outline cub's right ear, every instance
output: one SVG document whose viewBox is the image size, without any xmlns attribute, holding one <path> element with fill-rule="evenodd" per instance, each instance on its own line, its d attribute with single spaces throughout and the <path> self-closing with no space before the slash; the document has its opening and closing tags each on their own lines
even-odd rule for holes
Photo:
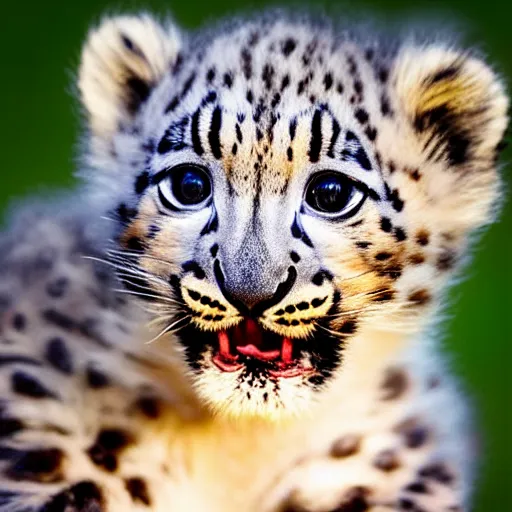
<svg viewBox="0 0 512 512">
<path fill-rule="evenodd" d="M 108 139 L 122 124 L 129 124 L 152 90 L 177 61 L 180 47 L 180 38 L 177 28 L 172 25 L 164 26 L 146 14 L 138 16 L 123 16 L 105 19 L 99 26 L 91 31 L 82 53 L 78 84 L 82 103 L 87 113 L 89 127 L 93 135 Z"/>
</svg>

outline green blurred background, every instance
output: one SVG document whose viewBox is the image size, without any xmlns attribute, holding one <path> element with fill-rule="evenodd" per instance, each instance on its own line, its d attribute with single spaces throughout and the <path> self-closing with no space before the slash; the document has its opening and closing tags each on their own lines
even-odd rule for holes
<svg viewBox="0 0 512 512">
<path fill-rule="evenodd" d="M 23 1 L 3 0 L 1 9 L 3 22 L 0 32 L 0 58 L 3 78 L 0 82 L 2 120 L 0 127 L 2 177 L 0 189 L 0 208 L 4 209 L 8 202 L 29 192 L 71 185 L 79 123 L 79 108 L 72 95 L 74 74 L 78 63 L 80 47 L 89 25 L 97 21 L 102 14 L 146 9 L 161 13 L 171 12 L 182 25 L 192 27 L 223 14 L 269 5 L 270 1 L 213 0 L 209 2 L 149 0 L 144 2 L 96 0 L 78 2 L 70 0 Z M 511 365 L 512 313 L 510 294 L 512 287 L 512 201 L 508 201 L 499 221 L 484 237 L 466 279 L 453 290 L 445 324 L 446 347 L 454 366 L 473 396 L 478 408 L 479 421 L 485 436 L 485 459 L 478 485 L 476 512 L 512 511 L 512 412 L 512 369 Z M 308 2 L 338 16 L 348 16 L 350 11 L 376 13 L 383 23 L 403 19 L 435 19 L 461 21 L 470 42 L 477 42 L 509 82 L 512 77 L 512 2 L 496 0 L 447 0 L 441 3 L 423 0 L 415 2 L 413 9 L 409 0 L 369 0 L 342 5 L 336 1 Z M 505 179 L 510 189 L 512 169 L 505 169 Z M 507 150 L 503 156 L 504 163 L 510 160 L 512 152 Z"/>
</svg>

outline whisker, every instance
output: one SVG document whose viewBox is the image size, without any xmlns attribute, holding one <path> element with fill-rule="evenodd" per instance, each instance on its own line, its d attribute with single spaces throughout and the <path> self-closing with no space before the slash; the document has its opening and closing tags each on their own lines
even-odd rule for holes
<svg viewBox="0 0 512 512">
<path fill-rule="evenodd" d="M 173 263 L 162 259 L 152 255 L 148 255 L 147 253 L 134 251 L 118 250 L 111 249 L 106 251 L 106 254 L 120 257 L 127 256 L 133 256 L 142 257 L 171 266 L 173 266 Z"/>
<path fill-rule="evenodd" d="M 370 274 L 374 272 L 373 270 L 369 270 L 364 272 L 363 272 L 354 276 L 338 279 L 335 278 L 335 281 L 340 283 L 355 279 L 362 277 L 368 274 Z"/>
<path fill-rule="evenodd" d="M 337 338 L 342 338 L 343 336 L 341 333 L 337 332 L 326 327 L 316 322 L 313 322 L 316 328 L 318 328 L 322 329 L 331 335 Z"/>
<path fill-rule="evenodd" d="M 155 294 L 153 294 L 138 292 L 132 290 L 116 288 L 117 289 L 113 289 L 114 292 L 119 293 L 138 296 L 157 299 L 160 301 L 171 304 L 176 304 L 180 305 L 181 303 L 180 301 L 173 299 L 169 297 L 165 297 Z"/>
<path fill-rule="evenodd" d="M 177 320 L 173 323 L 160 332 L 159 334 L 152 339 L 144 343 L 147 345 L 151 344 L 158 340 L 160 337 L 169 332 L 178 324 L 184 320 L 187 320 L 192 317 L 189 315 L 187 315 Z"/>
</svg>

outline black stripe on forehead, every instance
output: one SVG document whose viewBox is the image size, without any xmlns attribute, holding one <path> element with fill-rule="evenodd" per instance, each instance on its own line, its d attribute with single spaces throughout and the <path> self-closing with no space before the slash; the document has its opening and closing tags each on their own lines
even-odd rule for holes
<svg viewBox="0 0 512 512">
<path fill-rule="evenodd" d="M 333 117 L 332 118 L 332 123 L 333 121 L 332 130 L 332 134 L 327 155 L 332 158 L 336 157 L 334 152 L 337 141 L 340 134 L 341 130 L 340 126 L 337 120 Z"/>
<path fill-rule="evenodd" d="M 217 159 L 220 159 L 222 156 L 222 151 L 220 139 L 220 132 L 222 124 L 222 111 L 221 107 L 217 105 L 213 111 L 211 120 L 210 129 L 208 135 L 208 139 L 213 156 Z"/>
<path fill-rule="evenodd" d="M 193 148 L 195 152 L 198 156 L 202 156 L 204 152 L 204 149 L 202 145 L 200 136 L 199 127 L 200 116 L 201 112 L 201 108 L 198 108 L 192 117 L 191 130 L 191 135 Z"/>
<path fill-rule="evenodd" d="M 319 159 L 322 146 L 322 131 L 321 127 L 322 117 L 322 109 L 317 109 L 313 116 L 311 127 L 311 134 L 310 145 L 308 153 L 310 161 L 313 162 L 317 162 Z"/>
</svg>

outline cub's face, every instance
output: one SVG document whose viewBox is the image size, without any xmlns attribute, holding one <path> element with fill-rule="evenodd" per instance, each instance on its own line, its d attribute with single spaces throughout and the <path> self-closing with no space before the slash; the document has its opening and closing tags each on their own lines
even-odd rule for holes
<svg viewBox="0 0 512 512">
<path fill-rule="evenodd" d="M 149 301 L 154 323 L 180 351 L 201 397 L 214 408 L 236 414 L 275 414 L 303 409 L 343 372 L 343 351 L 356 343 L 379 343 L 379 332 L 409 337 L 420 330 L 465 245 L 469 230 L 486 222 L 496 194 L 495 154 L 506 123 L 506 102 L 495 76 L 481 62 L 444 47 L 395 46 L 392 51 L 350 40 L 338 41 L 330 31 L 294 23 L 256 21 L 204 40 L 180 41 L 173 28 L 164 29 L 146 17 L 110 19 L 92 35 L 85 49 L 79 84 L 91 123 L 91 162 L 105 170 L 96 187 L 109 183 L 109 202 L 116 196 L 117 249 L 109 253 L 129 291 Z M 116 73 L 105 70 L 105 60 Z"/>
</svg>

